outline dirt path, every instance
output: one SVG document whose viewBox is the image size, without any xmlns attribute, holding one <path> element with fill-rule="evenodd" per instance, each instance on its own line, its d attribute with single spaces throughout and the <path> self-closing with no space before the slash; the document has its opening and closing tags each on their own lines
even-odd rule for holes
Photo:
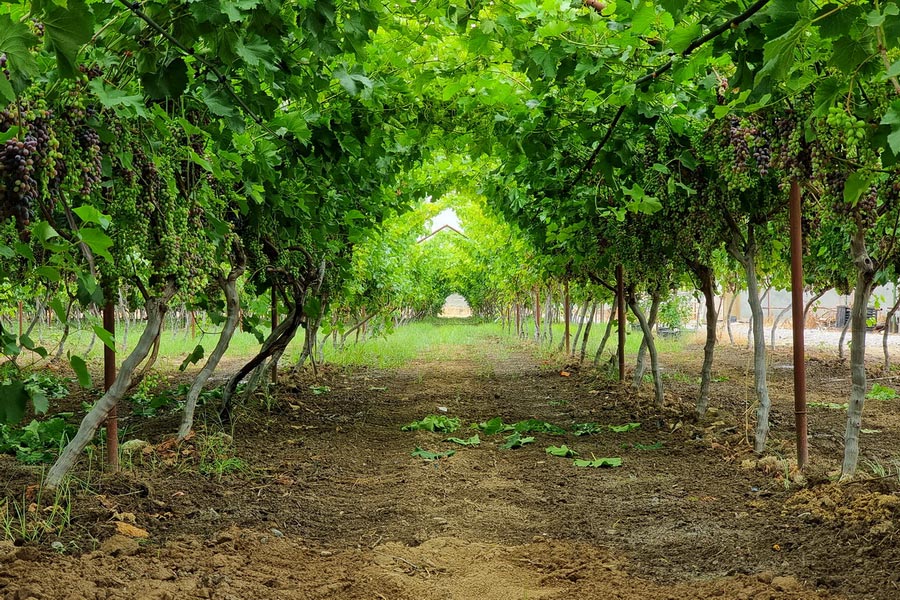
<svg viewBox="0 0 900 600">
<path fill-rule="evenodd" d="M 8 547 L 0 553 L 0 596 L 11 599 L 318 598 L 455 599 L 586 598 L 655 599 L 898 598 L 897 551 L 892 537 L 896 495 L 888 488 L 838 488 L 826 483 L 806 489 L 786 485 L 770 462 L 753 469 L 739 466 L 750 455 L 741 447 L 735 419 L 724 413 L 697 427 L 681 416 L 691 385 L 672 385 L 673 407 L 659 414 L 649 409 L 647 400 L 611 383 L 574 373 L 570 378 L 497 339 L 467 345 L 439 348 L 403 370 L 327 373 L 328 392 L 316 394 L 307 381 L 285 385 L 270 410 L 249 409 L 236 426 L 234 456 L 242 460 L 238 469 L 219 478 L 208 473 L 229 458 L 210 449 L 212 437 L 181 449 L 144 453 L 127 475 L 99 481 L 75 500 L 73 525 L 62 538 L 68 552 L 53 556 L 42 546 Z M 456 447 L 431 432 L 400 432 L 401 425 L 442 409 L 469 424 L 500 416 L 507 424 L 534 417 L 568 428 L 583 421 L 609 425 L 640 422 L 639 430 L 582 437 L 535 434 L 536 442 L 516 450 L 502 450 L 503 436 L 485 436 L 477 448 Z M 545 447 L 565 443 L 585 457 L 623 457 L 620 469 L 575 468 L 570 460 L 545 454 Z M 176 427 L 176 415 L 135 431 L 156 443 Z M 430 463 L 409 455 L 417 445 L 436 452 L 456 448 L 455 456 Z M 149 538 L 139 541 L 115 534 L 120 520 L 147 530 Z M 3 460 L 3 474 L 16 468 Z"/>
</svg>

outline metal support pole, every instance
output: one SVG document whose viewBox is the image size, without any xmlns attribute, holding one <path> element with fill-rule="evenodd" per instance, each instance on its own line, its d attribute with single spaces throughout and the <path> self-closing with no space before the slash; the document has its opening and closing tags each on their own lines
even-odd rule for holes
<svg viewBox="0 0 900 600">
<path fill-rule="evenodd" d="M 107 463 L 111 471 L 115 472 L 119 471 L 118 438 L 117 407 L 113 406 L 108 413 L 106 423 L 107 449 Z M 104 389 L 108 391 L 116 379 L 116 351 L 104 344 Z M 115 314 L 113 302 L 109 301 L 103 306 L 103 328 L 115 338 Z"/>
<path fill-rule="evenodd" d="M 793 339 L 793 363 L 796 437 L 798 468 L 804 468 L 808 461 L 807 423 L 805 356 L 805 348 L 803 312 L 804 305 L 803 294 L 802 230 L 801 217 L 801 193 L 799 183 L 792 179 L 790 191 L 790 228 L 791 262 L 792 317 Z"/>
<path fill-rule="evenodd" d="M 564 308 L 565 312 L 564 327 L 565 352 L 567 356 L 571 353 L 570 342 L 570 315 L 571 309 L 569 289 L 569 283 L 567 279 L 564 282 Z"/>
</svg>

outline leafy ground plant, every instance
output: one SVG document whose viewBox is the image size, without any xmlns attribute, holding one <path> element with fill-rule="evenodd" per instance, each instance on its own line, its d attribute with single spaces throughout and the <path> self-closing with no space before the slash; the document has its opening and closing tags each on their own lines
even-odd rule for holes
<svg viewBox="0 0 900 600">
<path fill-rule="evenodd" d="M 442 452 L 435 452 L 429 451 L 417 446 L 412 452 L 410 456 L 421 458 L 426 461 L 434 461 L 453 456 L 457 452 L 454 450 L 449 450 Z"/>
<path fill-rule="evenodd" d="M 505 437 L 506 442 L 499 447 L 502 449 L 516 449 L 535 441 L 535 437 L 522 437 L 519 431 Z"/>
<path fill-rule="evenodd" d="M 882 385 L 877 382 L 873 384 L 871 389 L 866 396 L 867 399 L 880 400 L 892 400 L 897 398 L 898 394 L 895 389 Z"/>
<path fill-rule="evenodd" d="M 476 434 L 467 439 L 464 439 L 456 437 L 450 437 L 445 439 L 444 441 L 451 442 L 459 445 L 466 446 L 475 446 L 480 445 L 481 441 L 479 436 Z"/>
<path fill-rule="evenodd" d="M 459 417 L 450 417 L 443 415 L 429 415 L 420 420 L 409 423 L 401 427 L 401 431 L 409 431 L 422 430 L 443 433 L 452 433 L 460 428 L 461 423 Z"/>
<path fill-rule="evenodd" d="M 581 436 L 597 434 L 603 431 L 605 428 L 596 423 L 590 422 L 588 423 L 577 423 L 572 426 L 571 431 L 576 436 Z"/>
<path fill-rule="evenodd" d="M 529 419 L 520 421 L 513 425 L 514 430 L 519 433 L 547 433 L 557 435 L 563 435 L 567 432 L 562 428 L 542 420 L 534 419 Z"/>
<path fill-rule="evenodd" d="M 623 459 L 619 457 L 606 457 L 600 458 L 594 457 L 590 460 L 584 459 L 574 459 L 573 464 L 577 467 L 604 468 L 612 468 L 621 467 L 623 463 Z"/>
<path fill-rule="evenodd" d="M 574 457 L 579 454 L 564 444 L 560 446 L 550 446 L 545 449 L 546 453 L 555 456 L 563 457 L 568 458 Z"/>
<path fill-rule="evenodd" d="M 0 453 L 14 454 L 19 461 L 28 464 L 36 464 L 52 461 L 57 455 L 59 450 L 74 433 L 75 428 L 67 424 L 64 417 L 69 415 L 61 412 L 61 415 L 44 421 L 33 420 L 26 426 L 19 428 L 15 428 L 0 424 Z"/>
</svg>

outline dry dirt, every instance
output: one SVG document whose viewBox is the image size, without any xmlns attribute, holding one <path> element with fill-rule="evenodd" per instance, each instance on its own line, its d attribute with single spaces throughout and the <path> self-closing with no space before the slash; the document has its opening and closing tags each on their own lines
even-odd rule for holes
<svg viewBox="0 0 900 600">
<path fill-rule="evenodd" d="M 326 371 L 322 382 L 330 391 L 316 395 L 305 378 L 287 379 L 267 407 L 247 406 L 233 430 L 234 448 L 221 436 L 201 434 L 180 448 L 164 442 L 177 425 L 177 415 L 130 423 L 132 435 L 155 445 L 135 455 L 130 468 L 118 476 L 98 476 L 83 469 L 72 489 L 72 524 L 60 535 L 0 547 L 0 598 L 13 599 L 275 599 L 300 598 L 369 599 L 755 599 L 894 599 L 900 597 L 900 553 L 894 535 L 900 508 L 896 475 L 837 486 L 827 475 L 839 463 L 843 411 L 811 408 L 812 467 L 802 480 L 789 463 L 792 414 L 787 354 L 776 354 L 772 366 L 774 408 L 771 456 L 757 462 L 747 443 L 746 417 L 751 409 L 749 358 L 743 349 L 721 348 L 713 392 L 714 415 L 701 424 L 688 417 L 701 350 L 692 346 L 666 364 L 667 408 L 653 410 L 648 389 L 635 393 L 603 377 L 575 369 L 565 378 L 557 367 L 537 361 L 526 348 L 495 340 L 439 349 L 400 371 Z M 535 434 L 536 442 L 516 450 L 501 450 L 502 436 L 483 436 L 480 447 L 457 447 L 431 432 L 400 432 L 400 425 L 439 412 L 441 406 L 468 425 L 499 416 L 508 423 L 535 417 L 564 427 L 589 421 L 607 425 L 640 422 L 639 430 L 582 437 Z M 872 471 L 899 456 L 896 401 L 870 402 L 866 412 L 864 449 Z M 810 366 L 813 401 L 842 403 L 849 388 L 847 365 L 814 356 Z M 10 502 L 26 502 L 39 515 L 50 502 L 22 489 L 40 473 L 2 458 L 0 470 Z M 624 465 L 617 469 L 576 468 L 569 459 L 546 455 L 545 447 L 565 443 L 585 457 L 623 457 Z M 417 446 L 436 451 L 456 449 L 454 456 L 429 463 L 409 454 Z M 237 469 L 220 477 L 210 470 L 226 463 Z"/>
</svg>

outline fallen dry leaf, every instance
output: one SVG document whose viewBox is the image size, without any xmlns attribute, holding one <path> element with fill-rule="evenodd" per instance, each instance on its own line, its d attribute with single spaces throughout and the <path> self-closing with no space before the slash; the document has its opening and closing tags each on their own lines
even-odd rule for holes
<svg viewBox="0 0 900 600">
<path fill-rule="evenodd" d="M 563 377 L 568 377 L 572 374 L 570 372 L 566 371 L 561 371 L 560 374 Z"/>
<path fill-rule="evenodd" d="M 116 521 L 116 529 L 119 534 L 134 538 L 148 538 L 150 534 L 145 530 L 134 525 L 121 521 Z"/>
</svg>

